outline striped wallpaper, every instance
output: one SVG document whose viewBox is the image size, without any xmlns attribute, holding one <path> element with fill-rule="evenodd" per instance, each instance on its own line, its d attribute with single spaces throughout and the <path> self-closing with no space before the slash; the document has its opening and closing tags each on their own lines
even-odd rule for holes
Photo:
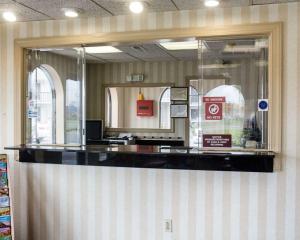
<svg viewBox="0 0 300 240">
<path fill-rule="evenodd" d="M 167 88 L 155 87 L 149 87 L 147 88 L 141 88 L 141 92 L 143 93 L 145 100 L 153 100 L 153 116 L 149 117 L 138 117 L 136 113 L 137 111 L 136 101 L 139 94 L 139 88 L 118 88 L 120 93 L 123 92 L 123 99 L 119 99 L 119 109 L 123 110 L 123 116 L 117 127 L 132 128 L 159 128 L 159 124 L 160 120 L 159 115 L 159 104 L 160 98 L 163 92 Z"/>
<path fill-rule="evenodd" d="M 76 59 L 72 59 L 72 58 L 45 51 L 41 51 L 40 53 L 39 51 L 39 56 L 36 60 L 34 57 L 34 54 L 31 55 L 31 59 L 34 59 L 31 64 L 32 64 L 31 69 L 34 69 L 36 66 L 41 65 L 49 65 L 54 68 L 54 69 L 57 73 L 59 76 L 63 86 L 65 92 L 66 86 L 66 80 L 69 79 L 73 80 L 77 80 L 77 63 Z"/>
<path fill-rule="evenodd" d="M 173 84 L 176 86 L 185 86 L 185 78 L 189 76 L 193 76 L 197 75 L 197 62 L 193 61 L 164 61 L 160 62 L 142 62 L 120 63 L 96 64 L 87 64 L 87 118 L 101 118 L 101 90 L 102 84 L 113 84 L 126 83 L 126 76 L 132 74 L 143 73 L 145 76 L 145 83 L 165 83 L 166 85 Z M 176 119 L 174 133 L 167 133 L 166 136 L 175 137 L 185 137 L 185 129 L 184 125 L 185 121 L 182 119 Z M 161 133 L 134 133 L 137 135 L 142 135 L 161 136 Z M 95 105 L 95 98 L 97 103 Z"/>
<path fill-rule="evenodd" d="M 164 61 L 160 62 L 144 62 L 118 63 L 96 64 L 87 64 L 87 93 L 92 93 L 87 95 L 87 116 L 96 118 L 101 116 L 101 106 L 95 106 L 89 103 L 95 102 L 95 98 L 92 97 L 96 94 L 97 98 L 96 100 L 99 104 L 101 100 L 100 96 L 102 84 L 113 84 L 126 83 L 126 76 L 133 74 L 139 74 L 141 73 L 145 75 L 144 83 L 159 83 L 174 84 L 177 86 L 185 86 L 185 77 L 188 76 L 197 75 L 197 63 L 190 61 Z"/>
<path fill-rule="evenodd" d="M 9 24 L 0 25 L 0 112 L 0 146 L 11 145 L 18 142 L 19 133 L 14 130 L 16 119 L 15 106 L 17 97 L 15 89 L 19 86 L 13 81 L 14 69 L 13 39 L 18 38 L 94 33 L 99 32 L 128 31 L 144 29 L 175 28 L 182 28 L 233 24 L 284 21 L 284 60 L 283 97 L 283 146 L 282 151 L 283 171 L 270 174 L 227 172 L 130 169 L 118 168 L 28 164 L 15 162 L 13 154 L 9 152 L 13 191 L 14 218 L 16 230 L 16 239 L 33 240 L 113 239 L 122 240 L 158 239 L 179 240 L 195 239 L 216 240 L 238 239 L 253 240 L 300 240 L 300 127 L 298 123 L 300 119 L 300 86 L 299 82 L 300 72 L 300 3 L 289 3 L 288 4 L 207 10 L 187 11 L 144 14 L 140 16 L 122 16 L 106 18 L 94 18 Z M 163 219 L 173 219 L 173 233 L 163 232 Z"/>
</svg>

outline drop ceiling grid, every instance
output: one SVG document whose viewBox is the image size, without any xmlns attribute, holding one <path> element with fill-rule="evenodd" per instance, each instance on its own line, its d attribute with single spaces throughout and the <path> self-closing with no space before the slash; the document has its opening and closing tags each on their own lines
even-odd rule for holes
<svg viewBox="0 0 300 240">
<path fill-rule="evenodd" d="M 25 7 L 20 4 L 17 4 L 13 1 L 10 0 L 0 1 L 0 13 L 4 12 L 5 11 L 12 11 L 16 13 L 18 22 L 19 21 L 34 21 L 38 20 L 40 21 L 45 20 L 49 20 L 49 17 L 45 15 L 35 11 L 29 8 Z M 0 22 L 3 22 L 2 18 L 0 18 Z"/>
<path fill-rule="evenodd" d="M 100 16 L 102 17 L 107 16 L 111 16 L 107 12 L 91 1 L 87 0 L 53 0 L 49 1 L 41 0 L 19 0 L 19 2 L 25 5 L 44 13 L 49 16 L 55 19 L 59 19 L 64 18 L 64 15 L 61 9 L 62 8 L 76 8 L 84 10 L 82 11 L 84 12 L 80 15 L 83 17 L 92 16 Z"/>
<path fill-rule="evenodd" d="M 63 11 L 62 13 L 61 8 L 73 7 L 74 8 L 79 8 L 83 10 L 81 17 L 86 17 L 95 16 L 100 17 L 126 15 L 130 14 L 128 7 L 130 0 L 20 0 L 16 1 L 10 0 L 0 0 L 0 13 L 6 10 L 11 10 L 16 12 L 18 21 L 37 21 L 55 19 L 64 19 Z M 204 8 L 204 0 L 145 0 L 146 4 L 146 12 L 160 12 L 182 10 L 188 10 Z M 300 0 L 220 0 L 220 7 L 229 7 L 244 6 L 279 3 L 295 2 L 299 2 Z M 0 22 L 4 22 L 1 17 Z"/>
<path fill-rule="evenodd" d="M 113 1 L 105 0 L 93 0 L 96 2 L 100 5 L 112 12 L 115 15 L 126 15 L 130 14 L 129 7 L 129 2 L 131 1 L 121 1 L 111 0 Z M 151 12 L 172 11 L 176 11 L 177 9 L 173 3 L 169 0 L 149 0 L 147 1 L 146 2 L 146 8 L 145 6 L 146 11 Z"/>
</svg>

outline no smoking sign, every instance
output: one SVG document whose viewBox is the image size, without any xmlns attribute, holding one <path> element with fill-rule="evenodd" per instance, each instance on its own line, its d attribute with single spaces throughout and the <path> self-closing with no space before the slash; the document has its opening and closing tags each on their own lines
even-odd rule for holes
<svg viewBox="0 0 300 240">
<path fill-rule="evenodd" d="M 225 97 L 205 97 L 204 96 L 203 101 L 205 105 L 205 120 L 222 120 L 223 118 L 223 104 L 225 101 Z"/>
</svg>

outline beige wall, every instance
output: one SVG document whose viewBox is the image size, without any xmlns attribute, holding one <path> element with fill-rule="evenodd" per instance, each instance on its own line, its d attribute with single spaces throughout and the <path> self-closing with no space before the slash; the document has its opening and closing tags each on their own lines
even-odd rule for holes
<svg viewBox="0 0 300 240">
<path fill-rule="evenodd" d="M 159 103 L 162 93 L 167 87 L 146 87 L 142 88 L 134 87 L 116 87 L 116 97 L 112 104 L 112 111 L 119 112 L 115 116 L 112 113 L 112 118 L 118 118 L 118 123 L 111 126 L 113 128 L 154 128 L 158 129 L 160 120 L 159 116 Z M 143 117 L 137 115 L 137 101 L 140 89 L 144 96 L 145 100 L 153 100 L 153 116 Z M 111 98 L 114 98 L 113 94 Z"/>
<path fill-rule="evenodd" d="M 49 52 L 40 52 L 40 60 L 34 64 L 38 65 L 41 64 L 45 64 L 49 65 L 54 68 L 57 73 L 59 76 L 63 86 L 65 92 L 66 84 L 66 80 L 69 79 L 73 80 L 77 80 L 77 61 L 76 59 L 64 56 Z"/>
<path fill-rule="evenodd" d="M 145 75 L 144 83 L 160 83 L 173 84 L 177 86 L 185 86 L 185 77 L 188 76 L 197 75 L 197 63 L 194 61 L 164 61 L 160 62 L 143 62 L 119 63 L 97 64 L 87 64 L 87 92 L 92 91 L 97 91 L 97 95 L 101 94 L 101 85 L 106 84 L 111 84 L 128 83 L 126 80 L 126 76 L 133 74 L 137 74 L 141 73 Z M 87 100 L 88 104 L 87 111 L 87 115 L 92 117 L 93 116 L 97 117 L 101 116 L 101 108 L 95 109 L 92 103 L 94 99 L 89 97 L 93 95 L 88 93 Z"/>
<path fill-rule="evenodd" d="M 193 61 L 162 61 L 160 62 L 143 62 L 119 63 L 97 64 L 87 64 L 87 118 L 94 119 L 101 118 L 101 88 L 103 84 L 113 84 L 126 83 L 126 75 L 143 73 L 145 77 L 144 83 L 165 83 L 166 85 L 173 84 L 176 86 L 186 86 L 185 80 L 187 76 L 197 75 L 197 62 Z M 171 137 L 185 137 L 185 129 L 184 125 L 185 123 L 183 119 L 175 119 L 175 129 L 174 133 L 167 133 L 166 136 Z M 135 133 L 135 135 L 139 135 L 162 136 L 162 133 Z"/>
<path fill-rule="evenodd" d="M 17 92 L 15 90 L 16 84 L 13 80 L 14 68 L 13 39 L 22 37 L 82 34 L 97 32 L 131 31 L 143 29 L 213 26 L 220 25 L 280 21 L 284 21 L 284 59 L 283 96 L 283 146 L 282 151 L 283 171 L 270 174 L 227 172 L 136 169 L 28 164 L 14 162 L 10 152 L 10 169 L 12 174 L 13 200 L 15 215 L 16 239 L 26 239 L 30 240 L 53 239 L 71 240 L 76 239 L 115 239 L 120 240 L 159 239 L 186 240 L 199 239 L 212 240 L 243 239 L 295 240 L 300 239 L 300 126 L 300 109 L 299 105 L 300 91 L 299 79 L 300 75 L 300 3 L 290 3 L 288 4 L 226 9 L 154 13 L 147 14 L 142 17 L 137 16 L 81 19 L 70 21 L 53 21 L 1 25 L 0 40 L 0 112 L 0 146 L 6 146 L 16 143 L 13 124 L 15 119 L 14 106 Z M 163 233 L 162 220 L 173 218 L 174 230 L 173 234 Z"/>
</svg>

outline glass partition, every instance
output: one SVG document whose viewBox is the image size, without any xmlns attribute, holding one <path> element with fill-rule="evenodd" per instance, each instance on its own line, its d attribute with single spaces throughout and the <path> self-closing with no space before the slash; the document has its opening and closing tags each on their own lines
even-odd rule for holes
<svg viewBox="0 0 300 240">
<path fill-rule="evenodd" d="M 189 124 L 189 141 L 191 146 L 200 147 L 222 147 L 266 149 L 268 144 L 268 130 L 267 126 L 268 110 L 268 38 L 231 38 L 229 39 L 211 39 L 199 40 L 198 61 L 198 76 L 189 80 L 190 97 L 189 98 L 190 111 Z"/>
<path fill-rule="evenodd" d="M 84 104 L 83 92 L 84 84 L 84 71 L 85 65 L 84 54 L 84 50 L 80 48 L 70 49 L 48 49 L 26 50 L 27 78 L 27 85 L 26 96 L 27 100 L 26 113 L 26 144 L 83 144 L 84 140 Z"/>
</svg>

